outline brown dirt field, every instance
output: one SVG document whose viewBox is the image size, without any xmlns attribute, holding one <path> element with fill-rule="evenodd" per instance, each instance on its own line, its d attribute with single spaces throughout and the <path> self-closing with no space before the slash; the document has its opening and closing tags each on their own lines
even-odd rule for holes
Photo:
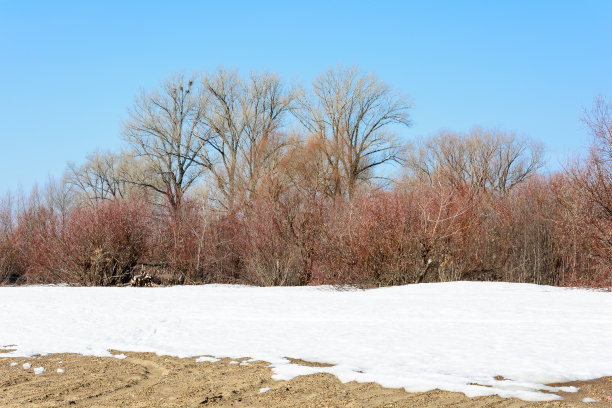
<svg viewBox="0 0 612 408">
<path fill-rule="evenodd" d="M 27 358 L 0 358 L 0 406 L 5 407 L 215 407 L 473 407 L 583 407 L 612 406 L 607 396 L 612 394 L 612 377 L 585 382 L 570 383 L 581 388 L 578 393 L 559 393 L 567 400 L 541 403 L 535 403 L 497 397 L 468 398 L 462 394 L 436 390 L 424 393 L 408 393 L 400 389 L 387 389 L 373 383 L 342 383 L 333 375 L 319 374 L 298 377 L 290 381 L 276 381 L 271 379 L 272 372 L 267 363 L 259 361 L 241 365 L 227 358 L 215 363 L 195 362 L 195 358 L 184 359 L 147 353 L 125 353 L 126 359 L 88 357 L 72 354 L 58 354 Z M 579 402 L 586 397 L 594 398 L 599 402 L 587 404 Z M 35 375 L 33 369 L 41 366 L 45 368 L 44 374 Z M 32 364 L 28 371 L 21 368 L 24 363 Z M 293 363 L 311 364 L 294 358 Z M 260 394 L 260 389 L 270 387 L 269 391 Z M 58 368 L 64 369 L 66 373 L 57 373 Z"/>
</svg>

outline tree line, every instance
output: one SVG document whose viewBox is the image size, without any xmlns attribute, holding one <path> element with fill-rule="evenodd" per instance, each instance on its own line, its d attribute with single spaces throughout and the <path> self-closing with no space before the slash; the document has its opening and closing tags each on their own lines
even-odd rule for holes
<svg viewBox="0 0 612 408">
<path fill-rule="evenodd" d="M 0 282 L 6 284 L 65 282 L 86 285 L 118 285 L 146 272 L 159 284 L 232 283 L 267 285 L 352 284 L 366 287 L 455 280 L 494 280 L 558 285 L 607 286 L 612 285 L 612 104 L 599 97 L 582 118 L 593 139 L 588 156 L 569 160 L 562 172 L 543 174 L 542 146 L 531 139 L 501 130 L 476 128 L 466 133 L 443 131 L 422 140 L 406 142 L 396 135 L 410 124 L 410 101 L 374 74 L 340 66 L 317 77 L 309 87 L 286 85 L 277 74 L 265 72 L 241 76 L 237 71 L 222 69 L 202 75 L 173 74 L 156 89 L 139 93 L 123 124 L 124 152 L 93 152 L 82 165 L 69 164 L 63 179 L 35 189 L 29 196 L 5 196 L 0 202 Z M 400 170 L 398 177 L 388 177 L 390 163 Z"/>
</svg>

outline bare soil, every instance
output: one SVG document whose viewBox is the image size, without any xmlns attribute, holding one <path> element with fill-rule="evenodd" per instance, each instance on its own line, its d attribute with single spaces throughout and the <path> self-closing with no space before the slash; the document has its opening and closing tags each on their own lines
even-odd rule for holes
<svg viewBox="0 0 612 408">
<path fill-rule="evenodd" d="M 373 383 L 342 383 L 333 375 L 319 374 L 298 377 L 290 381 L 276 381 L 271 379 L 272 371 L 266 362 L 259 361 L 241 365 L 247 358 L 237 360 L 223 359 L 218 362 L 195 362 L 195 358 L 184 359 L 147 353 L 125 353 L 126 359 L 89 357 L 72 354 L 60 354 L 23 358 L 0 358 L 0 406 L 5 407 L 254 407 L 500 407 L 612 407 L 612 400 L 607 400 L 607 396 L 612 394 L 612 376 L 591 381 L 569 383 L 581 388 L 578 393 L 559 393 L 567 400 L 541 403 L 527 402 L 515 399 L 504 399 L 496 396 L 490 397 L 468 398 L 462 394 L 436 390 L 424 393 L 408 393 L 401 389 L 388 389 Z M 585 397 L 595 398 L 598 402 L 589 404 L 580 402 Z M 38 375 L 34 374 L 35 367 L 45 367 L 45 373 Z M 314 364 L 294 358 L 293 363 L 308 365 Z M 25 362 L 32 365 L 26 371 L 22 366 Z M 63 369 L 65 373 L 58 373 L 56 369 Z M 265 392 L 259 392 L 263 388 L 271 388 Z"/>
</svg>

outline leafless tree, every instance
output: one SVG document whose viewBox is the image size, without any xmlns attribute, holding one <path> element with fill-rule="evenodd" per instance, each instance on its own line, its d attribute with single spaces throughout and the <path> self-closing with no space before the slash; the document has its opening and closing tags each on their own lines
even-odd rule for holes
<svg viewBox="0 0 612 408">
<path fill-rule="evenodd" d="M 322 194 L 327 197 L 333 196 L 334 192 L 333 186 L 331 182 L 333 178 L 329 168 L 320 137 L 312 136 L 303 141 L 301 137 L 295 135 L 291 140 L 290 147 L 283 157 L 279 166 L 279 170 L 270 181 L 274 183 L 273 189 L 275 190 L 274 198 L 284 191 L 292 190 L 312 201 L 320 194 Z"/>
<path fill-rule="evenodd" d="M 589 157 L 587 161 L 587 165 L 583 172 L 582 177 L 575 175 L 574 179 L 585 191 L 593 202 L 597 204 L 602 211 L 612 220 L 612 103 L 608 103 L 602 96 L 597 97 L 591 109 L 585 112 L 583 121 L 589 129 L 593 139 Z"/>
<path fill-rule="evenodd" d="M 459 265 L 457 253 L 453 254 L 451 240 L 457 236 L 463 235 L 474 226 L 474 220 L 471 215 L 474 204 L 470 195 L 462 194 L 452 191 L 446 186 L 440 184 L 431 188 L 422 185 L 417 191 L 420 198 L 418 205 L 418 219 L 421 225 L 415 238 L 416 244 L 419 254 L 419 260 L 415 283 L 420 283 L 424 281 L 431 270 L 437 271 L 437 281 L 456 280 L 460 278 L 462 271 Z"/>
<path fill-rule="evenodd" d="M 590 110 L 586 110 L 582 119 L 589 129 L 593 138 L 593 148 L 600 156 L 600 160 L 608 163 L 612 162 L 612 103 L 608 102 L 603 96 L 598 96 L 595 100 L 593 105 Z"/>
<path fill-rule="evenodd" d="M 373 73 L 365 74 L 355 66 L 346 69 L 340 66 L 336 70 L 330 69 L 312 83 L 312 93 L 301 91 L 294 110 L 294 114 L 310 134 L 321 138 L 321 144 L 332 176 L 333 194 L 353 196 L 359 183 L 371 179 L 375 168 L 384 163 L 401 161 L 401 145 L 390 129 L 391 124 L 410 125 L 408 112 L 410 105 L 406 99 L 396 94 L 388 85 L 377 78 Z"/>
<path fill-rule="evenodd" d="M 73 187 L 66 176 L 59 179 L 49 178 L 44 188 L 44 196 L 43 198 L 44 204 L 49 210 L 57 213 L 60 217 L 62 223 L 68 218 L 69 214 L 77 205 Z"/>
<path fill-rule="evenodd" d="M 12 239 L 17 226 L 15 216 L 14 203 L 11 195 L 7 192 L 6 196 L 0 197 L 0 284 L 8 283 L 12 283 L 19 279 L 23 273 L 16 260 L 16 253 Z"/>
<path fill-rule="evenodd" d="M 588 157 L 575 160 L 566 170 L 576 191 L 576 195 L 584 200 L 580 206 L 572 209 L 573 216 L 584 224 L 586 233 L 593 237 L 594 244 L 590 247 L 590 252 L 596 254 L 608 272 L 612 266 L 612 103 L 608 103 L 603 97 L 597 97 L 591 109 L 586 111 L 583 120 L 590 131 L 592 138 L 592 143 Z"/>
<path fill-rule="evenodd" d="M 158 177 L 161 183 L 154 182 L 145 178 L 137 181 L 141 185 L 165 196 L 172 210 L 179 210 L 185 192 L 190 188 L 209 166 L 208 162 L 202 160 L 202 153 L 210 139 L 210 133 L 204 122 L 205 104 L 195 77 L 185 79 L 184 75 L 175 75 L 164 82 L 161 89 L 149 93 L 143 92 L 137 99 L 134 107 L 129 113 L 129 118 L 124 124 L 123 135 L 133 148 L 136 155 L 145 159 L 149 162 L 148 168 Z"/>
<path fill-rule="evenodd" d="M 265 73 L 259 74 L 252 73 L 248 80 L 241 78 L 237 72 L 220 69 L 213 74 L 203 77 L 204 89 L 207 93 L 208 108 L 205 114 L 204 121 L 212 132 L 211 147 L 206 153 L 207 159 L 214 164 L 211 168 L 215 183 L 220 193 L 223 206 L 231 210 L 240 195 L 254 196 L 260 181 L 279 164 L 286 141 L 280 130 L 292 99 L 291 92 L 287 92 L 278 76 L 274 74 Z"/>
<path fill-rule="evenodd" d="M 86 161 L 82 166 L 77 166 L 73 163 L 68 165 L 67 176 L 68 182 L 74 186 L 84 194 L 90 201 L 97 201 L 105 199 L 120 198 L 125 196 L 129 187 L 127 182 L 123 176 L 123 169 L 127 164 L 127 160 L 126 155 L 109 152 L 95 152 L 87 157 Z"/>
<path fill-rule="evenodd" d="M 478 128 L 468 133 L 442 132 L 425 140 L 415 149 L 411 151 L 406 162 L 406 168 L 409 175 L 422 182 L 433 183 L 440 181 L 456 186 L 469 186 L 478 190 L 485 190 L 505 193 L 535 173 L 543 165 L 542 146 L 528 139 L 518 137 L 513 133 L 485 130 Z"/>
</svg>

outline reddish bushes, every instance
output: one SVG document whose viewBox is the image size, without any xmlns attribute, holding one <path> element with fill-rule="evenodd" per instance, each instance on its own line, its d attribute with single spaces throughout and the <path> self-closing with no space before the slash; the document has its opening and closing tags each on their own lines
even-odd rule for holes
<svg viewBox="0 0 612 408">
<path fill-rule="evenodd" d="M 596 202 L 590 199 L 584 190 L 584 186 L 574 183 L 571 178 L 556 181 L 553 186 L 558 204 L 551 215 L 555 222 L 556 231 L 555 238 L 561 249 L 563 269 L 560 284 L 568 286 L 612 286 L 612 222 L 612 216 L 607 214 Z"/>
<path fill-rule="evenodd" d="M 48 283 L 65 282 L 89 285 L 113 285 L 127 283 L 132 276 L 146 270 L 158 283 L 169 284 L 224 282 L 263 285 L 347 284 L 371 286 L 454 280 L 497 280 L 562 285 L 601 286 L 611 285 L 609 249 L 601 241 L 610 231 L 610 219 L 567 177 L 557 176 L 549 178 L 534 178 L 503 195 L 466 188 L 414 185 L 402 192 L 364 192 L 350 200 L 315 197 L 310 200 L 295 192 L 284 191 L 271 198 L 260 198 L 230 213 L 217 213 L 187 199 L 179 211 L 170 212 L 134 197 L 78 206 L 63 214 L 35 200 L 17 211 L 6 200 L 0 211 L 0 281 L 4 283 Z"/>
<path fill-rule="evenodd" d="M 307 249 L 302 238 L 307 229 L 305 222 L 306 216 L 299 208 L 293 207 L 286 202 L 257 200 L 248 210 L 241 221 L 242 227 L 240 257 L 243 261 L 243 278 L 252 284 L 268 286 L 281 285 L 302 285 L 308 283 L 307 258 Z"/>
<path fill-rule="evenodd" d="M 18 218 L 18 227 L 13 238 L 19 266 L 23 273 L 23 280 L 28 283 L 49 283 L 66 282 L 90 285 L 113 285 L 129 281 L 133 269 L 146 252 L 149 235 L 150 209 L 143 201 L 135 199 L 125 200 L 118 199 L 80 207 L 71 212 L 69 217 L 64 219 L 56 212 L 43 205 L 35 205 L 21 212 Z"/>
<path fill-rule="evenodd" d="M 415 281 L 422 259 L 423 241 L 421 220 L 415 194 L 385 193 L 358 196 L 352 202 L 336 201 L 326 213 L 325 222 L 321 239 L 317 241 L 315 257 L 316 261 L 313 276 L 316 282 L 327 283 L 354 283 L 366 285 L 380 285 L 401 284 Z"/>
<path fill-rule="evenodd" d="M 74 280 L 65 264 L 64 247 L 62 240 L 62 227 L 61 218 L 53 211 L 42 205 L 35 204 L 20 212 L 17 218 L 18 225 L 13 238 L 14 246 L 16 250 L 18 262 L 23 273 L 22 280 L 26 283 L 50 283 L 70 281 Z"/>
<path fill-rule="evenodd" d="M 15 225 L 11 197 L 7 197 L 6 199 L 0 200 L 0 284 L 10 284 L 19 283 L 23 278 L 23 272 L 17 258 L 17 253 L 14 241 L 14 231 Z"/>
<path fill-rule="evenodd" d="M 152 220 L 151 208 L 143 201 L 137 199 L 106 201 L 96 205 L 79 208 L 72 212 L 64 227 L 62 238 L 65 250 L 65 259 L 72 272 L 76 274 L 78 283 L 94 285 L 112 285 L 128 282 L 132 276 L 132 271 L 146 253 L 150 236 L 149 228 Z"/>
</svg>

